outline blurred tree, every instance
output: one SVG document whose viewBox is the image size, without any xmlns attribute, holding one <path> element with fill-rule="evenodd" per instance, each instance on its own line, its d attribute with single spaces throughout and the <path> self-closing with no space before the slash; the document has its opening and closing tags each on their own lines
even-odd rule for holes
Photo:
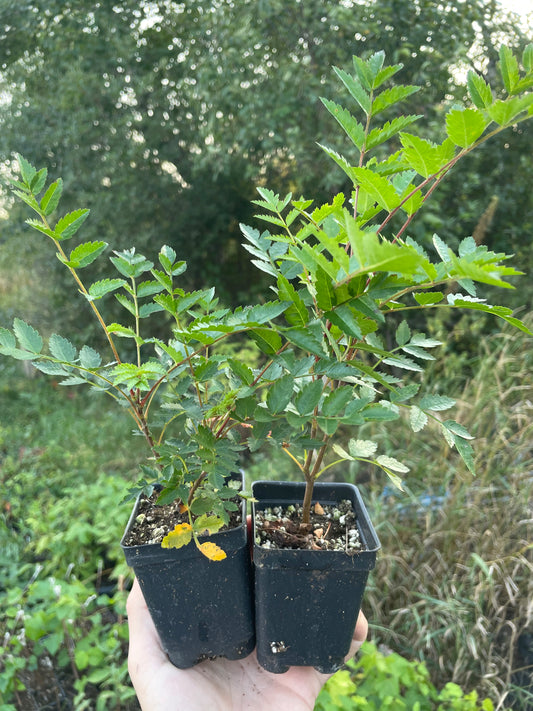
<svg viewBox="0 0 533 711">
<path fill-rule="evenodd" d="M 444 103 L 462 95 L 459 71 L 478 62 L 497 35 L 515 46 L 525 41 L 495 0 L 438 3 L 433 0 L 200 0 L 193 2 L 126 0 L 114 3 L 65 0 L 1 0 L 0 9 L 0 159 L 8 167 L 15 151 L 65 177 L 65 199 L 75 206 L 91 206 L 94 193 L 99 191 L 99 206 L 84 229 L 84 238 L 105 238 L 115 249 L 133 244 L 151 256 L 162 242 L 170 243 L 189 263 L 188 276 L 194 286 L 216 283 L 225 299 L 238 300 L 239 293 L 253 288 L 252 276 L 239 241 L 238 222 L 250 220 L 255 183 L 262 182 L 278 190 L 324 197 L 343 187 L 343 176 L 316 146 L 316 141 L 326 142 L 331 122 L 318 97 L 337 95 L 331 65 L 348 66 L 354 53 L 364 55 L 383 48 L 389 60 L 407 65 L 403 79 L 429 88 L 422 95 L 415 95 L 407 109 L 424 115 L 429 122 Z M 474 226 L 496 190 L 498 179 L 485 176 L 477 214 L 450 219 L 461 212 L 460 187 L 475 184 L 475 174 L 483 162 L 473 164 L 468 179 L 450 180 L 446 204 L 437 201 L 431 218 L 452 234 L 457 224 Z M 20 230 L 20 216 L 13 214 L 2 239 Z M 519 241 L 521 225 L 508 223 L 505 228 Z M 513 143 L 508 152 L 508 160 L 519 160 Z M 434 226 L 426 223 L 414 226 L 425 233 Z M 530 191 L 521 198 L 531 206 Z"/>
</svg>

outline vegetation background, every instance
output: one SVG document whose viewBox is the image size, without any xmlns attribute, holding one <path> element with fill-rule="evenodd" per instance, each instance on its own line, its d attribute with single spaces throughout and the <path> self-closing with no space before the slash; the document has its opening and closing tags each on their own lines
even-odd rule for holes
<svg viewBox="0 0 533 711">
<path fill-rule="evenodd" d="M 222 299 L 232 305 L 262 289 L 240 243 L 238 222 L 251 222 L 256 185 L 326 198 L 343 188 L 343 176 L 315 145 L 327 136 L 332 122 L 318 97 L 335 95 L 330 66 L 348 67 L 353 55 L 385 50 L 388 62 L 404 62 L 401 80 L 425 87 L 404 110 L 422 114 L 438 140 L 437 121 L 453 101 L 464 98 L 466 72 L 471 66 L 497 83 L 497 46 L 503 41 L 519 51 L 531 37 L 533 22 L 507 15 L 496 0 L 439 3 L 431 0 L 232 0 L 88 2 L 81 0 L 0 0 L 0 169 L 6 178 L 13 173 L 15 151 L 65 181 L 64 208 L 91 207 L 83 238 L 104 239 L 120 250 L 133 244 L 149 257 L 165 241 L 188 263 L 189 288 L 215 284 Z M 477 478 L 473 481 L 457 460 L 428 434 L 414 445 L 407 427 L 370 433 L 411 462 L 408 494 L 398 499 L 375 472 L 355 467 L 348 475 L 364 489 L 384 548 L 365 601 L 377 650 L 368 645 L 360 665 L 331 683 L 320 701 L 324 709 L 420 708 L 424 709 L 533 708 L 533 558 L 532 553 L 533 373 L 531 340 L 484 319 L 475 328 L 465 316 L 460 321 L 434 319 L 429 326 L 446 344 L 428 377 L 436 393 L 450 382 L 460 397 L 460 419 L 477 437 Z M 136 477 L 139 451 L 129 435 L 129 423 L 89 394 L 62 387 L 2 361 L 0 373 L 0 709 L 135 709 L 125 667 L 127 636 L 123 615 L 129 576 L 117 544 L 129 513 L 127 505 L 109 519 L 105 511 Z M 412 230 L 422 243 L 436 232 L 452 245 L 471 233 L 494 249 L 515 253 L 524 271 L 531 275 L 533 214 L 531 127 L 527 125 L 484 146 L 449 177 Z M 72 302 L 54 258 L 24 226 L 27 214 L 3 192 L 0 198 L 0 326 L 9 326 L 15 313 L 49 333 L 69 321 L 72 340 L 88 341 L 95 334 L 83 300 Z M 248 477 L 291 477 L 287 462 L 259 458 L 247 469 Z M 523 277 L 509 301 L 524 317 L 532 307 L 533 281 Z"/>
</svg>

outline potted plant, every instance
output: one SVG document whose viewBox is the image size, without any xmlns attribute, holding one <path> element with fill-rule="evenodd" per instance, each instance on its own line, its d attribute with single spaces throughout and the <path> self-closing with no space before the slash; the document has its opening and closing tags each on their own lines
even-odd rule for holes
<svg viewBox="0 0 533 711">
<path fill-rule="evenodd" d="M 494 253 L 468 236 L 456 252 L 436 235 L 427 249 L 408 236 L 408 226 L 446 175 L 461 159 L 492 136 L 533 116 L 533 48 L 531 44 L 522 55 L 523 71 L 508 47 L 500 50 L 500 70 L 508 97 L 497 100 L 483 78 L 470 71 L 467 82 L 472 106 L 450 109 L 445 118 L 446 137 L 439 145 L 406 131 L 420 116 L 400 116 L 374 126 L 375 118 L 415 92 L 418 87 L 385 84 L 402 66 L 385 66 L 382 51 L 365 60 L 353 58 L 353 73 L 334 70 L 363 115 L 362 123 L 344 107 L 324 98 L 323 103 L 343 129 L 357 157 L 350 159 L 323 147 L 349 178 L 351 191 L 315 207 L 312 200 L 281 197 L 262 187 L 257 204 L 271 231 L 241 226 L 255 266 L 272 277 L 275 299 L 231 310 L 220 306 L 212 289 L 186 293 L 175 282 L 186 267 L 168 246 L 161 249 L 158 268 L 131 248 L 110 258 L 120 276 L 85 286 L 79 273 L 107 247 L 103 241 L 80 244 L 67 256 L 62 243 L 73 236 L 88 214 L 83 209 L 50 224 L 62 187 L 58 179 L 45 190 L 46 174 L 20 158 L 21 177 L 14 190 L 39 216 L 28 224 L 50 238 L 100 323 L 113 357 L 109 364 L 89 345 L 78 350 L 62 336 L 50 336 L 48 352 L 43 352 L 43 340 L 32 327 L 16 319 L 13 331 L 0 330 L 0 353 L 26 359 L 68 384 L 87 383 L 125 403 L 150 449 L 150 460 L 143 466 L 144 478 L 133 491 L 140 496 L 130 522 L 142 528 L 150 517 L 141 509 L 147 497 L 173 507 L 173 522 L 144 544 L 129 544 L 130 526 L 123 544 L 132 562 L 149 546 L 163 556 L 198 550 L 200 556 L 184 573 L 191 578 L 201 563 L 219 579 L 232 552 L 222 530 L 239 506 L 233 489 L 243 447 L 252 453 L 269 443 L 281 449 L 294 463 L 304 482 L 287 484 L 258 482 L 253 487 L 255 602 L 258 660 L 268 671 L 281 672 L 292 664 L 312 665 L 327 673 L 336 670 L 347 652 L 368 572 L 373 567 L 379 543 L 355 486 L 315 481 L 333 466 L 357 459 L 380 466 L 398 488 L 409 467 L 357 434 L 343 445 L 338 434 L 374 421 L 391 422 L 406 415 L 415 434 L 432 422 L 472 470 L 471 435 L 458 423 L 442 416 L 455 402 L 444 394 L 425 394 L 407 377 L 422 373 L 439 342 L 412 328 L 403 317 L 406 312 L 433 309 L 466 309 L 491 314 L 527 331 L 509 308 L 491 305 L 477 296 L 475 283 L 510 288 L 507 278 L 521 273 L 506 264 L 507 255 Z M 114 292 L 132 323 L 107 323 L 96 302 Z M 252 644 L 252 630 L 245 645 L 242 632 L 231 653 L 209 647 L 183 662 L 172 652 L 177 664 L 188 664 L 206 656 L 246 654 Z M 170 321 L 170 338 L 147 336 L 145 327 L 161 311 Z M 250 563 L 241 561 L 242 581 L 230 583 L 246 592 L 238 597 L 250 599 Z M 173 597 L 165 591 L 158 599 L 164 609 L 151 615 L 169 620 Z M 257 348 L 249 363 L 238 357 L 243 338 Z M 138 574 L 147 594 L 151 568 Z M 119 357 L 118 338 L 126 339 L 128 357 Z M 208 635 L 195 618 L 198 639 Z M 383 148 L 392 138 L 395 150 L 388 155 Z M 187 598 L 199 587 L 194 582 Z"/>
</svg>

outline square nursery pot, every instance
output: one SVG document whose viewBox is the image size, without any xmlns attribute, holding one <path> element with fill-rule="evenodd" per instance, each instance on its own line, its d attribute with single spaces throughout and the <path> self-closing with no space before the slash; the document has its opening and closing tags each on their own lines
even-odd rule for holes
<svg viewBox="0 0 533 711">
<path fill-rule="evenodd" d="M 128 564 L 132 567 L 141 587 L 144 597 L 163 646 L 171 662 L 178 668 L 189 668 L 204 660 L 219 657 L 230 659 L 244 658 L 252 652 L 255 646 L 253 603 L 253 584 L 246 519 L 246 500 L 242 500 L 242 524 L 236 528 L 201 537 L 202 541 L 213 541 L 226 552 L 227 556 L 223 561 L 210 561 L 201 553 L 193 542 L 180 549 L 164 549 L 158 544 L 127 546 L 123 543 L 136 518 L 139 503 L 137 499 L 121 543 Z"/>
<path fill-rule="evenodd" d="M 257 652 L 259 664 L 268 671 L 278 673 L 286 672 L 290 666 L 312 666 L 324 673 L 333 673 L 341 667 L 349 650 L 369 572 L 374 567 L 380 544 L 358 490 L 354 485 L 342 483 L 315 483 L 313 503 L 317 501 L 323 506 L 350 499 L 356 514 L 362 550 L 352 555 L 342 551 L 283 549 L 266 549 L 256 543 L 255 526 L 255 511 L 273 506 L 283 506 L 302 503 L 305 485 L 301 483 L 271 482 L 261 481 L 253 483 L 254 509 L 254 536 L 253 563 L 255 571 L 255 601 Z"/>
</svg>

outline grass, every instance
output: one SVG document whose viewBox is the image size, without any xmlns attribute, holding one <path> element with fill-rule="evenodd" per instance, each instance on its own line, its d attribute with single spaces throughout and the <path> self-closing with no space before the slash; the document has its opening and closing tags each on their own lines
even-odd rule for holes
<svg viewBox="0 0 533 711">
<path fill-rule="evenodd" d="M 481 342 L 478 367 L 464 387 L 457 417 L 476 437 L 476 479 L 470 479 L 446 446 L 432 441 L 432 455 L 413 460 L 414 492 L 406 499 L 373 496 L 371 505 L 384 549 L 365 601 L 370 617 L 375 623 L 374 638 L 409 657 L 425 660 L 435 681 L 453 680 L 466 689 L 476 688 L 481 694 L 491 696 L 498 708 L 531 709 L 532 697 L 514 686 L 520 667 L 532 664 L 520 658 L 519 643 L 533 632 L 533 510 L 533 392 L 531 339 L 517 334 L 504 333 Z M 446 491 L 438 506 L 420 505 L 422 489 Z M 533 681 L 532 666 L 521 678 Z"/>
</svg>

